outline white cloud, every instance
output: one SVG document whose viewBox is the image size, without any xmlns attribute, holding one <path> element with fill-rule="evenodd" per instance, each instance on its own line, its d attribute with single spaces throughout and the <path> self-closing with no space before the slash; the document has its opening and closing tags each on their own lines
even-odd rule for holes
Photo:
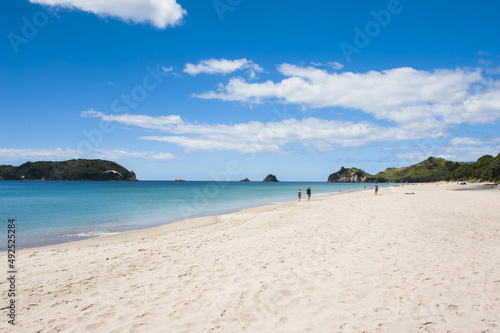
<svg viewBox="0 0 500 333">
<path fill-rule="evenodd" d="M 277 143 L 277 142 L 253 140 L 249 141 L 245 140 L 238 140 L 230 135 L 219 135 L 218 137 L 192 136 L 151 136 L 141 137 L 142 139 L 147 140 L 173 143 L 184 148 L 187 152 L 200 151 L 207 151 L 220 150 L 256 153 L 266 152 L 279 153 L 281 150 L 281 146 L 286 144 L 286 142 Z M 233 141 L 228 141 L 227 139 L 231 139 Z"/>
<path fill-rule="evenodd" d="M 186 12 L 175 0 L 148 0 L 146 1 L 140 0 L 61 0 L 30 0 L 31 3 L 39 4 L 69 9 L 76 9 L 92 13 L 104 17 L 116 17 L 128 22 L 129 21 L 137 23 L 148 22 L 160 29 L 164 29 L 168 26 L 174 26 L 180 23 Z"/>
<path fill-rule="evenodd" d="M 64 149 L 60 148 L 46 149 L 24 149 L 0 148 L 0 159 L 5 163 L 15 163 L 29 161 L 58 161 L 83 158 L 113 160 L 140 159 L 150 159 L 154 160 L 159 159 L 172 159 L 176 157 L 173 154 L 152 152 L 148 151 L 144 152 L 121 150 L 116 150 L 94 149 L 92 152 L 84 154 L 76 149 Z"/>
<path fill-rule="evenodd" d="M 419 150 L 401 153 L 400 153 L 396 155 L 398 159 L 401 159 L 405 161 L 409 161 L 407 163 L 403 163 L 406 167 L 406 165 L 410 165 L 417 161 L 419 162 L 425 160 L 430 157 L 437 157 L 432 150 L 428 149 L 423 149 L 425 150 Z"/>
<path fill-rule="evenodd" d="M 489 123 L 493 123 L 500 118 L 500 84 L 496 84 L 490 89 L 486 91 L 477 93 L 471 96 L 464 101 L 463 119 L 472 124 Z"/>
<path fill-rule="evenodd" d="M 327 64 L 326 65 L 336 70 L 342 69 L 344 66 L 344 65 L 338 62 L 327 62 Z M 310 62 L 310 64 L 314 67 L 321 67 L 326 66 L 322 63 L 316 62 Z"/>
<path fill-rule="evenodd" d="M 106 121 L 115 121 L 120 123 L 129 125 L 133 125 L 147 129 L 156 130 L 166 131 L 170 131 L 174 125 L 183 123 L 182 119 L 177 115 L 166 116 L 158 117 L 154 117 L 143 115 L 119 114 L 121 115 L 107 115 L 101 112 L 92 109 L 85 111 L 81 112 L 80 117 L 87 117 L 100 118 Z"/>
<path fill-rule="evenodd" d="M 496 156 L 500 151 L 500 137 L 486 138 L 478 139 L 480 138 L 464 137 L 457 137 L 449 140 L 448 145 L 439 148 L 443 155 L 448 155 L 452 160 L 459 161 L 474 161 L 484 155 L 491 155 Z"/>
<path fill-rule="evenodd" d="M 250 77 L 253 78 L 255 77 L 255 72 L 262 72 L 263 70 L 260 66 L 245 58 L 234 60 L 218 59 L 214 59 L 202 60 L 197 64 L 187 63 L 183 71 L 191 75 L 197 75 L 201 73 L 212 74 L 220 74 L 225 75 L 234 72 L 238 70 L 248 70 Z"/>
<path fill-rule="evenodd" d="M 265 123 L 256 121 L 232 125 L 220 124 L 203 124 L 186 122 L 176 115 L 157 117 L 141 115 L 108 115 L 93 110 L 82 112 L 82 116 L 97 117 L 107 121 L 113 121 L 129 125 L 133 125 L 148 130 L 156 130 L 169 135 L 161 135 L 143 136 L 142 139 L 173 143 L 182 147 L 188 151 L 230 150 L 244 152 L 280 152 L 285 150 L 286 145 L 298 143 L 305 147 L 319 151 L 334 150 L 336 146 L 351 147 L 366 145 L 375 142 L 406 140 L 443 136 L 447 133 L 441 129 L 431 133 L 418 128 L 406 129 L 394 127 L 383 127 L 367 122 L 358 123 L 346 121 L 320 119 L 311 117 L 300 120 L 294 119 L 286 119 L 279 121 Z"/>
<path fill-rule="evenodd" d="M 344 66 L 344 65 L 338 62 L 328 62 L 328 65 L 334 69 L 338 70 L 343 68 Z"/>
<path fill-rule="evenodd" d="M 358 110 L 371 115 L 378 119 L 390 120 L 401 127 L 410 126 L 426 126 L 430 130 L 436 128 L 463 123 L 492 123 L 500 119 L 500 84 L 484 78 L 479 70 L 472 71 L 463 69 L 426 71 L 416 70 L 412 68 L 398 68 L 382 71 L 370 71 L 366 73 L 354 73 L 350 72 L 332 73 L 313 67 L 300 67 L 289 64 L 283 64 L 278 67 L 279 72 L 288 77 L 278 82 L 268 81 L 257 83 L 250 83 L 241 78 L 231 78 L 228 83 L 217 90 L 193 95 L 205 99 L 217 99 L 225 101 L 238 101 L 251 104 L 272 101 L 296 104 L 312 108 L 340 107 L 345 109 Z"/>
<path fill-rule="evenodd" d="M 3 161 L 25 161 L 60 160 L 65 160 L 70 159 L 79 158 L 78 150 L 56 148 L 52 149 L 20 149 L 4 148 L 0 148 L 0 159 Z"/>
<path fill-rule="evenodd" d="M 322 67 L 323 65 L 323 63 L 315 62 L 310 62 L 311 65 L 315 67 Z"/>
<path fill-rule="evenodd" d="M 491 67 L 486 68 L 485 71 L 487 74 L 494 75 L 499 75 L 500 73 L 500 66 L 496 66 L 498 67 L 489 68 Z"/>
<path fill-rule="evenodd" d="M 479 50 L 477 53 L 477 55 L 482 56 L 491 56 L 491 53 L 490 53 L 486 51 Z"/>
<path fill-rule="evenodd" d="M 448 143 L 439 144 L 435 142 L 431 144 L 407 147 L 399 147 L 394 150 L 400 151 L 396 153 L 397 158 L 407 161 L 404 165 L 409 165 L 416 162 L 419 162 L 432 156 L 444 158 L 453 161 L 475 161 L 480 157 L 486 155 L 491 155 L 496 156 L 500 151 L 500 137 L 488 138 L 478 139 L 480 138 L 466 137 L 457 137 L 449 139 Z"/>
<path fill-rule="evenodd" d="M 484 144 L 485 143 L 481 140 L 477 138 L 465 137 L 457 137 L 449 140 L 449 144 L 454 147 L 461 146 L 480 146 Z"/>
<path fill-rule="evenodd" d="M 119 150 L 120 149 L 113 150 L 93 149 L 96 153 L 97 158 L 109 160 L 117 160 L 136 159 L 157 160 L 174 159 L 175 155 L 168 153 L 161 153 L 148 151 L 144 152 L 135 151 Z"/>
</svg>

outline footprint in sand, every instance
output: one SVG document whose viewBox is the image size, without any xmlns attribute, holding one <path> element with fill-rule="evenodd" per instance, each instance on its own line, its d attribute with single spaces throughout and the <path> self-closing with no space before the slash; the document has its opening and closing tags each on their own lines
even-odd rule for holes
<svg viewBox="0 0 500 333">
<path fill-rule="evenodd" d="M 110 312 L 106 313 L 97 317 L 98 320 L 105 320 L 113 317 L 117 314 L 114 312 Z"/>
</svg>

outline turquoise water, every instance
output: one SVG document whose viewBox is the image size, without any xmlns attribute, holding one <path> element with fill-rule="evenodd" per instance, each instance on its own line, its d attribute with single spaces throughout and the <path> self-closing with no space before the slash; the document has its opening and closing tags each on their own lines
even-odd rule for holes
<svg viewBox="0 0 500 333">
<path fill-rule="evenodd" d="M 14 218 L 16 222 L 16 248 L 22 248 L 68 242 L 123 231 L 140 229 L 169 223 L 189 218 L 219 214 L 240 210 L 244 208 L 295 200 L 299 187 L 305 198 L 305 190 L 310 186 L 314 197 L 331 194 L 337 194 L 372 187 L 371 183 L 352 183 L 287 182 L 273 183 L 251 182 L 252 183 L 201 181 L 183 182 L 161 181 L 116 182 L 39 181 L 0 181 L 0 219 L 3 223 L 1 250 L 6 250 L 7 220 Z"/>
</svg>

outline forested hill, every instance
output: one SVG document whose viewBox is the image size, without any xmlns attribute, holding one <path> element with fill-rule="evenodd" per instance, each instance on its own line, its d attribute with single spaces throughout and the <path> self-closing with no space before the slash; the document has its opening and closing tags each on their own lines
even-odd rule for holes
<svg viewBox="0 0 500 333">
<path fill-rule="evenodd" d="M 452 172 L 451 178 L 457 180 L 462 180 L 473 179 L 485 181 L 500 182 L 500 153 L 495 157 L 489 155 L 485 155 L 479 158 L 476 162 L 472 163 L 461 163 L 461 165 Z"/>
<path fill-rule="evenodd" d="M 450 180 L 452 172 L 461 165 L 461 163 L 449 161 L 439 158 L 430 157 L 430 158 L 414 165 L 408 167 L 396 168 L 389 168 L 382 172 L 377 173 L 374 177 L 376 181 L 385 182 L 424 182 L 435 181 Z"/>
<path fill-rule="evenodd" d="M 328 178 L 328 182 L 406 182 L 452 181 L 461 180 L 492 182 L 500 182 L 500 153 L 495 157 L 488 155 L 483 156 L 475 162 L 454 162 L 439 158 L 430 157 L 426 160 L 411 166 L 399 168 L 388 168 L 384 171 L 371 175 L 357 168 L 351 168 L 347 169 L 343 167 L 337 172 L 331 174 Z"/>
<path fill-rule="evenodd" d="M 19 166 L 5 165 L 0 165 L 0 180 L 69 180 L 78 181 L 82 180 L 101 181 L 137 181 L 135 173 L 114 162 L 105 160 L 95 159 L 78 159 L 59 162 L 42 161 L 38 162 L 27 162 Z"/>
</svg>

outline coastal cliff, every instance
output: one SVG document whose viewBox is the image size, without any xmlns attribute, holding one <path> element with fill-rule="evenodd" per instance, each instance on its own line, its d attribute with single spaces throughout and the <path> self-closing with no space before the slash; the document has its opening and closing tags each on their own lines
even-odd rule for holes
<svg viewBox="0 0 500 333">
<path fill-rule="evenodd" d="M 38 162 L 27 162 L 19 166 L 5 165 L 0 165 L 0 180 L 64 180 L 83 181 L 87 180 L 96 181 L 137 181 L 135 173 L 114 162 L 105 160 L 95 159 L 78 159 L 59 162 L 44 161 Z"/>
</svg>

